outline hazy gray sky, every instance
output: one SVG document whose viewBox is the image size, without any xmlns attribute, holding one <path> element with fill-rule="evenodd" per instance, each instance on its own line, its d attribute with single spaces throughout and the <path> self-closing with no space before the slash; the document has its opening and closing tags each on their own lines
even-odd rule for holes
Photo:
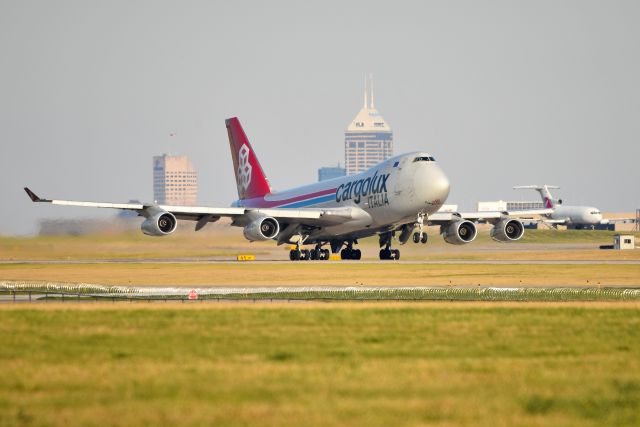
<svg viewBox="0 0 640 427">
<path fill-rule="evenodd" d="M 364 2 L 122 1 L 0 1 L 0 151 L 0 234 L 35 233 L 38 218 L 96 216 L 96 210 L 31 204 L 21 188 L 26 184 L 45 197 L 107 201 L 152 200 L 152 156 L 166 152 L 189 155 L 198 171 L 200 203 L 226 206 L 237 196 L 224 122 L 225 117 L 239 116 L 273 186 L 281 189 L 315 181 L 318 167 L 343 162 L 344 129 L 362 106 L 363 73 L 374 73 L 376 105 L 393 129 L 396 153 L 428 149 L 439 161 L 453 184 L 449 202 L 470 210 L 478 200 L 536 199 L 536 195 L 512 191 L 513 184 L 561 184 L 558 194 L 569 203 L 594 205 L 606 211 L 631 211 L 640 206 L 640 83 L 640 1 L 368 1 Z"/>
</svg>

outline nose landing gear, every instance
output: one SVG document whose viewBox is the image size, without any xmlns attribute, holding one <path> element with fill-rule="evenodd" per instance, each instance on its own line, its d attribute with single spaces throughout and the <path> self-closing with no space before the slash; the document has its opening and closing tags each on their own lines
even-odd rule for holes
<svg viewBox="0 0 640 427">
<path fill-rule="evenodd" d="M 419 243 L 426 244 L 428 239 L 427 234 L 423 231 L 424 225 L 424 220 L 426 215 L 421 211 L 417 216 L 416 222 L 416 226 L 419 230 L 413 234 L 413 240 L 415 244 Z"/>
<path fill-rule="evenodd" d="M 415 232 L 413 235 L 413 242 L 417 244 L 420 243 L 426 244 L 428 240 L 428 235 L 425 233 Z"/>
</svg>

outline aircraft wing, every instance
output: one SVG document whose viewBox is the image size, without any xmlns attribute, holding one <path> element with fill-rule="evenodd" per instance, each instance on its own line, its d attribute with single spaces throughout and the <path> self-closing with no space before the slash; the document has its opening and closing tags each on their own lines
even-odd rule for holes
<svg viewBox="0 0 640 427">
<path fill-rule="evenodd" d="M 343 207 L 339 208 L 303 208 L 299 209 L 271 208 L 224 207 L 163 205 L 134 203 L 117 203 L 82 201 L 49 199 L 41 198 L 25 186 L 25 191 L 33 202 L 50 203 L 56 205 L 117 209 L 135 211 L 141 216 L 146 216 L 150 213 L 155 213 L 159 210 L 169 212 L 174 215 L 177 219 L 197 221 L 196 231 L 201 229 L 209 222 L 214 222 L 223 217 L 228 217 L 232 219 L 235 225 L 245 225 L 254 218 L 260 216 L 269 216 L 288 224 L 300 224 L 312 226 L 323 226 L 332 225 L 354 219 L 361 218 L 363 211 L 358 208 Z"/>
<path fill-rule="evenodd" d="M 633 218 L 606 218 L 601 221 L 601 224 L 620 223 L 635 223 L 637 219 Z"/>
<path fill-rule="evenodd" d="M 536 209 L 532 210 L 498 211 L 474 212 L 437 212 L 428 216 L 428 222 L 433 225 L 439 225 L 456 220 L 467 220 L 493 223 L 505 218 L 532 219 L 533 221 L 536 217 L 549 214 L 554 211 L 551 209 Z"/>
</svg>

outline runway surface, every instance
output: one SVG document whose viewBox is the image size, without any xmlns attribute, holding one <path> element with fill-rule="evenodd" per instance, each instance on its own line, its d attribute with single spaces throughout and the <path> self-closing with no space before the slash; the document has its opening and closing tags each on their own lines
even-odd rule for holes
<svg viewBox="0 0 640 427">
<path fill-rule="evenodd" d="M 298 261 L 294 262 L 287 260 L 265 260 L 245 261 L 193 258 L 174 258 L 170 259 L 113 259 L 107 260 L 103 259 L 89 260 L 16 260 L 0 261 L 0 265 L 72 265 L 95 264 L 216 264 L 235 264 L 244 263 L 270 265 L 288 265 L 325 264 L 329 263 L 350 265 L 357 264 L 366 264 L 375 265 L 379 264 L 390 265 L 398 264 L 409 265 L 640 265 L 640 260 L 510 260 L 402 260 L 394 261 L 364 260 L 354 261 L 350 260 L 328 261 Z"/>
</svg>

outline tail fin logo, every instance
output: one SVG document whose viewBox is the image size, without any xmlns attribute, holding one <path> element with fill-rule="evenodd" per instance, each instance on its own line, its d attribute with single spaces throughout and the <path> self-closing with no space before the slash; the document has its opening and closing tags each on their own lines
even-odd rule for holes
<svg viewBox="0 0 640 427">
<path fill-rule="evenodd" d="M 545 208 L 548 209 L 552 209 L 553 207 L 553 205 L 549 197 L 546 197 L 544 198 L 545 202 Z"/>
<path fill-rule="evenodd" d="M 238 168 L 237 172 L 238 182 L 242 187 L 246 191 L 249 186 L 251 182 L 251 177 L 252 167 L 249 161 L 249 157 L 250 151 L 246 144 L 243 144 L 238 153 Z"/>
</svg>

